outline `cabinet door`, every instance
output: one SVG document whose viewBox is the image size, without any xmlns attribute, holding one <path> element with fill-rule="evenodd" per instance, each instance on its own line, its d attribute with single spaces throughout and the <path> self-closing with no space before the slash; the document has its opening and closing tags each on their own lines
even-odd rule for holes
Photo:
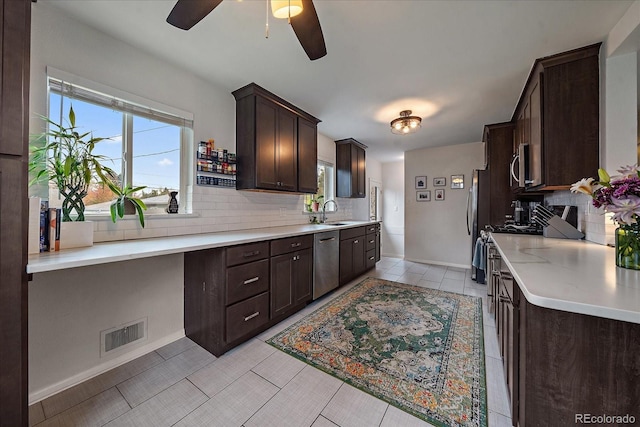
<svg viewBox="0 0 640 427">
<path fill-rule="evenodd" d="M 294 304 L 295 305 L 306 303 L 312 299 L 313 264 L 312 249 L 307 249 L 295 253 L 295 258 L 293 261 L 293 280 L 295 293 Z"/>
<path fill-rule="evenodd" d="M 270 318 L 272 319 L 284 313 L 293 306 L 294 297 L 293 280 L 293 266 L 294 254 L 285 254 L 271 258 L 270 309 Z"/>
<path fill-rule="evenodd" d="M 278 131 L 277 127 L 279 107 L 273 103 L 259 97 L 256 97 L 256 122 L 255 126 L 256 136 L 256 185 L 258 188 L 271 189 L 279 189 L 276 160 Z"/>
<path fill-rule="evenodd" d="M 366 170 L 365 153 L 364 149 L 355 146 L 356 162 L 355 178 L 356 183 L 354 191 L 355 197 L 364 198 L 366 194 Z"/>
<path fill-rule="evenodd" d="M 297 116 L 291 112 L 282 108 L 278 108 L 278 118 L 277 129 L 276 152 L 277 187 L 282 190 L 293 191 L 297 191 L 298 169 L 298 155 L 297 150 L 298 142 L 297 138 L 298 132 L 298 127 Z"/>
<path fill-rule="evenodd" d="M 365 253 L 365 242 L 366 238 L 364 236 L 353 239 L 352 243 L 353 251 L 353 275 L 354 277 L 358 275 L 366 270 Z"/>
<path fill-rule="evenodd" d="M 339 264 L 340 278 L 340 285 L 347 283 L 353 275 L 353 239 L 347 239 L 340 242 L 340 260 Z"/>
<path fill-rule="evenodd" d="M 542 184 L 542 155 L 543 157 L 542 130 L 541 91 L 543 74 L 539 74 L 539 79 L 532 90 L 529 100 L 530 114 L 529 160 L 529 169 L 531 186 L 536 186 Z"/>
<path fill-rule="evenodd" d="M 317 127 L 314 123 L 302 118 L 298 118 L 298 191 L 301 192 L 316 194 L 318 185 L 317 166 Z"/>
<path fill-rule="evenodd" d="M 378 262 L 381 260 L 381 232 L 378 230 L 376 233 L 376 238 L 375 257 L 375 261 Z"/>
</svg>

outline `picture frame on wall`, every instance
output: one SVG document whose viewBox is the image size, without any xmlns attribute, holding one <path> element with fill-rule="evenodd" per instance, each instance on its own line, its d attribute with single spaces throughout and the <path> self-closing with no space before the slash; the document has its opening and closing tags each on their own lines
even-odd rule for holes
<svg viewBox="0 0 640 427">
<path fill-rule="evenodd" d="M 463 189 L 464 187 L 464 176 L 465 175 L 462 174 L 458 175 L 451 175 L 451 188 L 454 189 Z"/>
<path fill-rule="evenodd" d="M 437 177 L 433 179 L 433 185 L 436 186 L 446 186 L 446 177 Z"/>
<path fill-rule="evenodd" d="M 429 190 L 425 190 L 427 191 L 417 191 L 416 194 L 416 201 L 421 202 L 426 202 L 431 200 L 431 191 Z"/>
<path fill-rule="evenodd" d="M 435 200 L 438 201 L 443 201 L 445 197 L 445 190 L 443 189 L 436 189 L 435 192 Z"/>
<path fill-rule="evenodd" d="M 415 188 L 418 189 L 426 189 L 427 187 L 427 177 L 425 176 L 416 176 L 415 179 Z"/>
</svg>

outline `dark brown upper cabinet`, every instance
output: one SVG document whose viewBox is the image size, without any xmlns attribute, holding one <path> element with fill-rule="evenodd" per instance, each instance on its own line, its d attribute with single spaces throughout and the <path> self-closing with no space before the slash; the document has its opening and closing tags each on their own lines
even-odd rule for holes
<svg viewBox="0 0 640 427">
<path fill-rule="evenodd" d="M 367 147 L 354 139 L 349 138 L 336 141 L 336 167 L 337 171 L 336 190 L 336 196 L 343 198 L 364 198 L 366 194 L 365 150 Z"/>
<path fill-rule="evenodd" d="M 485 125 L 483 139 L 486 147 L 487 170 L 482 172 L 480 185 L 478 221 L 479 229 L 484 229 L 484 225 L 500 224 L 504 223 L 506 215 L 514 213 L 511 204 L 513 197 L 511 190 L 510 164 L 514 130 L 516 131 L 512 122 Z"/>
<path fill-rule="evenodd" d="M 236 102 L 236 134 L 237 172 L 236 189 L 243 190 L 281 191 L 296 193 L 315 193 L 317 189 L 317 124 L 321 121 L 277 96 L 255 84 L 255 82 L 233 92 Z"/>
<path fill-rule="evenodd" d="M 568 189 L 571 184 L 584 177 L 596 177 L 599 164 L 599 55 L 600 43 L 536 60 L 511 120 L 515 124 L 514 141 L 514 154 L 520 145 L 526 144 L 528 149 L 526 167 L 528 171 L 525 187 L 527 191 Z"/>
</svg>

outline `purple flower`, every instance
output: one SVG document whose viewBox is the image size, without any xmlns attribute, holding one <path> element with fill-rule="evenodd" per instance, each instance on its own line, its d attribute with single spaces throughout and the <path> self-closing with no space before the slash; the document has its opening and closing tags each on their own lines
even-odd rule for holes
<svg viewBox="0 0 640 427">
<path fill-rule="evenodd" d="M 619 169 L 617 171 L 621 175 L 617 177 L 619 178 L 631 177 L 635 176 L 638 177 L 640 172 L 640 168 L 637 163 L 636 165 L 631 165 L 623 166 Z"/>
<path fill-rule="evenodd" d="M 622 224 L 632 224 L 636 222 L 636 218 L 640 215 L 640 197 L 631 195 L 623 199 L 612 198 L 613 205 L 608 206 L 608 211 L 613 213 L 613 220 L 614 220 Z"/>
</svg>

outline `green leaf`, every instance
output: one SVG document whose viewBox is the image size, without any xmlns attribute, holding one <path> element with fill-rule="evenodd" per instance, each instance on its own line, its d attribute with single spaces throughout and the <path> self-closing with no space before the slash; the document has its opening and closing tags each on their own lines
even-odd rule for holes
<svg viewBox="0 0 640 427">
<path fill-rule="evenodd" d="M 110 213 L 112 221 L 114 224 L 116 221 L 116 202 L 115 202 L 110 205 Z"/>
<path fill-rule="evenodd" d="M 72 106 L 70 107 L 69 116 L 69 121 L 71 125 L 72 128 L 75 127 L 75 121 L 76 119 L 74 111 Z"/>
<path fill-rule="evenodd" d="M 146 227 L 145 226 L 144 215 L 144 213 L 140 205 L 136 204 L 135 203 L 136 210 L 138 214 L 140 225 L 141 223 L 142 228 Z"/>
<path fill-rule="evenodd" d="M 71 172 L 71 168 L 74 161 L 75 160 L 71 157 L 67 157 L 65 160 L 63 170 L 63 172 L 65 176 L 69 176 Z"/>
</svg>

